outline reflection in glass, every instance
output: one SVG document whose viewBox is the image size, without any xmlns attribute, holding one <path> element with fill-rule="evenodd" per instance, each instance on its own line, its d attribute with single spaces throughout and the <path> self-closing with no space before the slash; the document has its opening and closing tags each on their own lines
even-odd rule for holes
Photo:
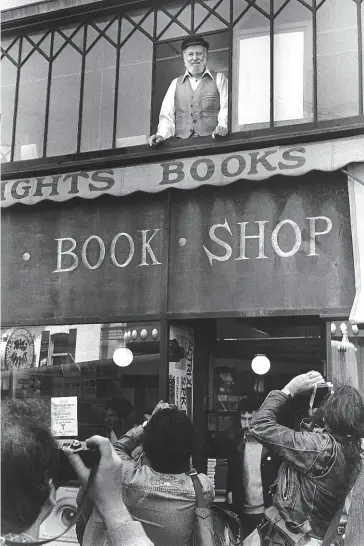
<svg viewBox="0 0 364 546">
<path fill-rule="evenodd" d="M 13 374 L 6 360 L 4 350 L 1 351 L 2 391 L 3 396 L 14 396 L 18 398 L 45 397 L 55 398 L 64 397 L 77 397 L 78 415 L 78 438 L 83 440 L 95 434 L 119 437 L 139 421 L 144 422 L 144 413 L 150 413 L 158 402 L 159 376 L 159 323 L 144 322 L 140 323 L 90 324 L 25 327 L 33 338 L 35 356 L 30 367 L 18 367 Z M 125 343 L 134 355 L 132 363 L 126 368 L 118 368 L 112 360 L 113 351 L 120 345 L 120 335 L 124 335 Z M 16 328 L 11 338 L 5 335 L 2 339 L 16 339 Z M 10 331 L 2 329 L 2 336 Z M 62 522 L 68 515 L 63 514 Z"/>
<path fill-rule="evenodd" d="M 317 40 L 318 120 L 330 119 L 358 115 L 358 39 L 357 16 L 357 3 L 351 0 L 326 0 L 319 9 L 317 15 Z"/>
</svg>

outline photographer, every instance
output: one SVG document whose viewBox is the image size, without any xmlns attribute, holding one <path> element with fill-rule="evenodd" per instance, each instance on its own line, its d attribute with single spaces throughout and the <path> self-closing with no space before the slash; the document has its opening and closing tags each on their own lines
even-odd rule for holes
<svg viewBox="0 0 364 546">
<path fill-rule="evenodd" d="M 342 387 L 326 398 L 318 410 L 310 427 L 306 430 L 298 432 L 278 424 L 278 416 L 297 395 L 313 390 L 315 385 L 324 383 L 323 377 L 316 370 L 293 378 L 281 391 L 272 391 L 253 418 L 250 427 L 250 432 L 259 442 L 268 447 L 283 459 L 277 478 L 277 488 L 274 496 L 273 505 L 266 513 L 260 527 L 262 534 L 279 545 L 296 544 L 301 540 L 306 540 L 305 544 L 320 544 L 334 517 L 338 514 L 347 494 L 354 482 L 360 470 L 361 458 L 361 435 L 364 419 L 364 404 L 360 393 L 350 386 Z M 254 544 L 253 532 L 247 540 L 247 544 Z"/>
<path fill-rule="evenodd" d="M 193 425 L 184 412 L 161 401 L 154 410 L 150 420 L 142 425 L 132 429 L 115 443 L 114 447 L 120 459 L 121 469 L 119 485 L 115 484 L 115 489 L 122 491 L 124 502 L 132 517 L 141 522 L 146 533 L 154 544 L 166 546 L 184 546 L 189 543 L 195 519 L 196 497 L 191 477 L 186 474 L 190 469 L 190 460 L 194 447 L 194 437 L 195 433 Z M 102 546 L 104 542 L 103 533 L 105 529 L 103 521 L 94 510 L 86 526 L 83 544 L 91 544 L 95 546 Z M 213 499 L 213 485 L 205 474 L 199 474 L 205 500 L 209 506 Z M 137 461 L 131 456 L 137 446 L 143 446 L 143 452 Z"/>
<path fill-rule="evenodd" d="M 98 447 L 101 456 L 96 473 L 88 490 L 89 495 L 97 509 L 99 517 L 103 519 L 104 527 L 102 533 L 103 537 L 110 546 L 152 546 L 152 542 L 147 538 L 140 523 L 132 519 L 124 503 L 122 495 L 122 463 L 109 440 L 100 436 L 94 436 L 87 441 L 88 447 Z M 86 488 L 89 477 L 90 471 L 83 463 L 80 456 L 65 448 L 65 453 L 79 478 L 84 489 Z M 93 546 L 101 537 L 93 536 L 89 542 L 86 538 L 83 542 L 84 546 Z"/>
<path fill-rule="evenodd" d="M 1 461 L 2 465 L 1 488 L 1 531 L 2 543 L 30 543 L 38 541 L 40 526 L 49 515 L 55 505 L 55 485 L 59 472 L 59 456 L 58 449 L 50 430 L 50 408 L 46 401 L 34 399 L 22 400 L 1 400 Z M 89 494 L 104 522 L 107 540 L 110 546 L 153 546 L 146 536 L 140 523 L 133 521 L 122 500 L 120 472 L 121 462 L 108 439 L 95 436 L 86 443 L 99 449 L 101 456 L 96 473 L 89 488 Z M 90 471 L 85 466 L 78 455 L 69 450 L 65 451 L 83 486 L 86 487 Z"/>
</svg>

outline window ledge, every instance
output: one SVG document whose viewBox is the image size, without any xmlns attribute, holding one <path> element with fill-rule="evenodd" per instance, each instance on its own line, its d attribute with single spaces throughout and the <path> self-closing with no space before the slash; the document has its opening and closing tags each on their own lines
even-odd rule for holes
<svg viewBox="0 0 364 546">
<path fill-rule="evenodd" d="M 23 161 L 2 164 L 2 179 L 7 180 L 15 177 L 20 178 L 45 174 L 67 172 L 77 170 L 93 170 L 130 165 L 138 165 L 148 163 L 164 162 L 173 159 L 233 152 L 284 145 L 290 145 L 362 135 L 364 131 L 364 116 L 353 118 L 322 123 L 318 126 L 313 124 L 302 125 L 239 133 L 233 133 L 224 138 L 214 140 L 210 137 L 205 137 L 176 141 L 165 142 L 157 147 L 150 148 L 147 144 L 126 148 L 120 148 L 96 151 Z"/>
</svg>

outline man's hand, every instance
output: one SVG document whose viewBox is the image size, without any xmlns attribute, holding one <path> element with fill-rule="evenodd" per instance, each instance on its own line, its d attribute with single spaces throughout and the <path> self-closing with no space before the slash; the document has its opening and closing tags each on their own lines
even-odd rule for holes
<svg viewBox="0 0 364 546">
<path fill-rule="evenodd" d="M 224 127 L 218 125 L 215 129 L 212 134 L 212 138 L 215 139 L 216 136 L 221 137 L 225 137 L 228 133 L 228 129 Z"/>
<path fill-rule="evenodd" d="M 166 409 L 170 409 L 170 404 L 166 402 L 162 402 L 164 401 L 162 400 L 158 402 L 158 403 L 154 409 L 152 413 L 152 416 L 157 412 L 160 410 Z"/>
<path fill-rule="evenodd" d="M 325 383 L 324 379 L 320 373 L 316 371 L 311 371 L 307 373 L 299 375 L 294 378 L 287 384 L 285 388 L 289 390 L 292 396 L 292 397 L 300 393 L 308 391 L 313 389 L 314 385 L 320 383 Z"/>
<path fill-rule="evenodd" d="M 94 436 L 85 441 L 89 447 L 95 447 L 99 449 L 101 457 L 90 487 L 88 490 L 88 494 L 93 501 L 108 527 L 120 522 L 121 519 L 126 520 L 131 518 L 125 506 L 122 496 L 122 478 L 121 471 L 122 463 L 111 443 L 108 439 L 100 436 Z M 65 448 L 64 451 L 67 456 L 81 483 L 83 489 L 85 491 L 89 477 L 91 471 L 84 464 L 79 455 L 69 449 Z"/>
<path fill-rule="evenodd" d="M 227 491 L 226 494 L 226 500 L 227 504 L 232 505 L 232 493 L 231 491 Z"/>
<path fill-rule="evenodd" d="M 151 135 L 148 140 L 149 145 L 152 147 L 152 146 L 156 146 L 158 145 L 165 140 L 163 136 L 156 134 L 155 135 Z"/>
</svg>

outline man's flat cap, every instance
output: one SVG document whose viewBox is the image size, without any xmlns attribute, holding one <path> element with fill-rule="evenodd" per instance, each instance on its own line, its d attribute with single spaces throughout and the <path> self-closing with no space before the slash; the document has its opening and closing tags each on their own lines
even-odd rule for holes
<svg viewBox="0 0 364 546">
<path fill-rule="evenodd" d="M 195 45 L 200 45 L 204 47 L 208 50 L 209 48 L 209 44 L 204 38 L 196 36 L 190 36 L 183 40 L 183 41 L 181 45 L 181 48 L 183 52 L 187 47 Z"/>
</svg>

